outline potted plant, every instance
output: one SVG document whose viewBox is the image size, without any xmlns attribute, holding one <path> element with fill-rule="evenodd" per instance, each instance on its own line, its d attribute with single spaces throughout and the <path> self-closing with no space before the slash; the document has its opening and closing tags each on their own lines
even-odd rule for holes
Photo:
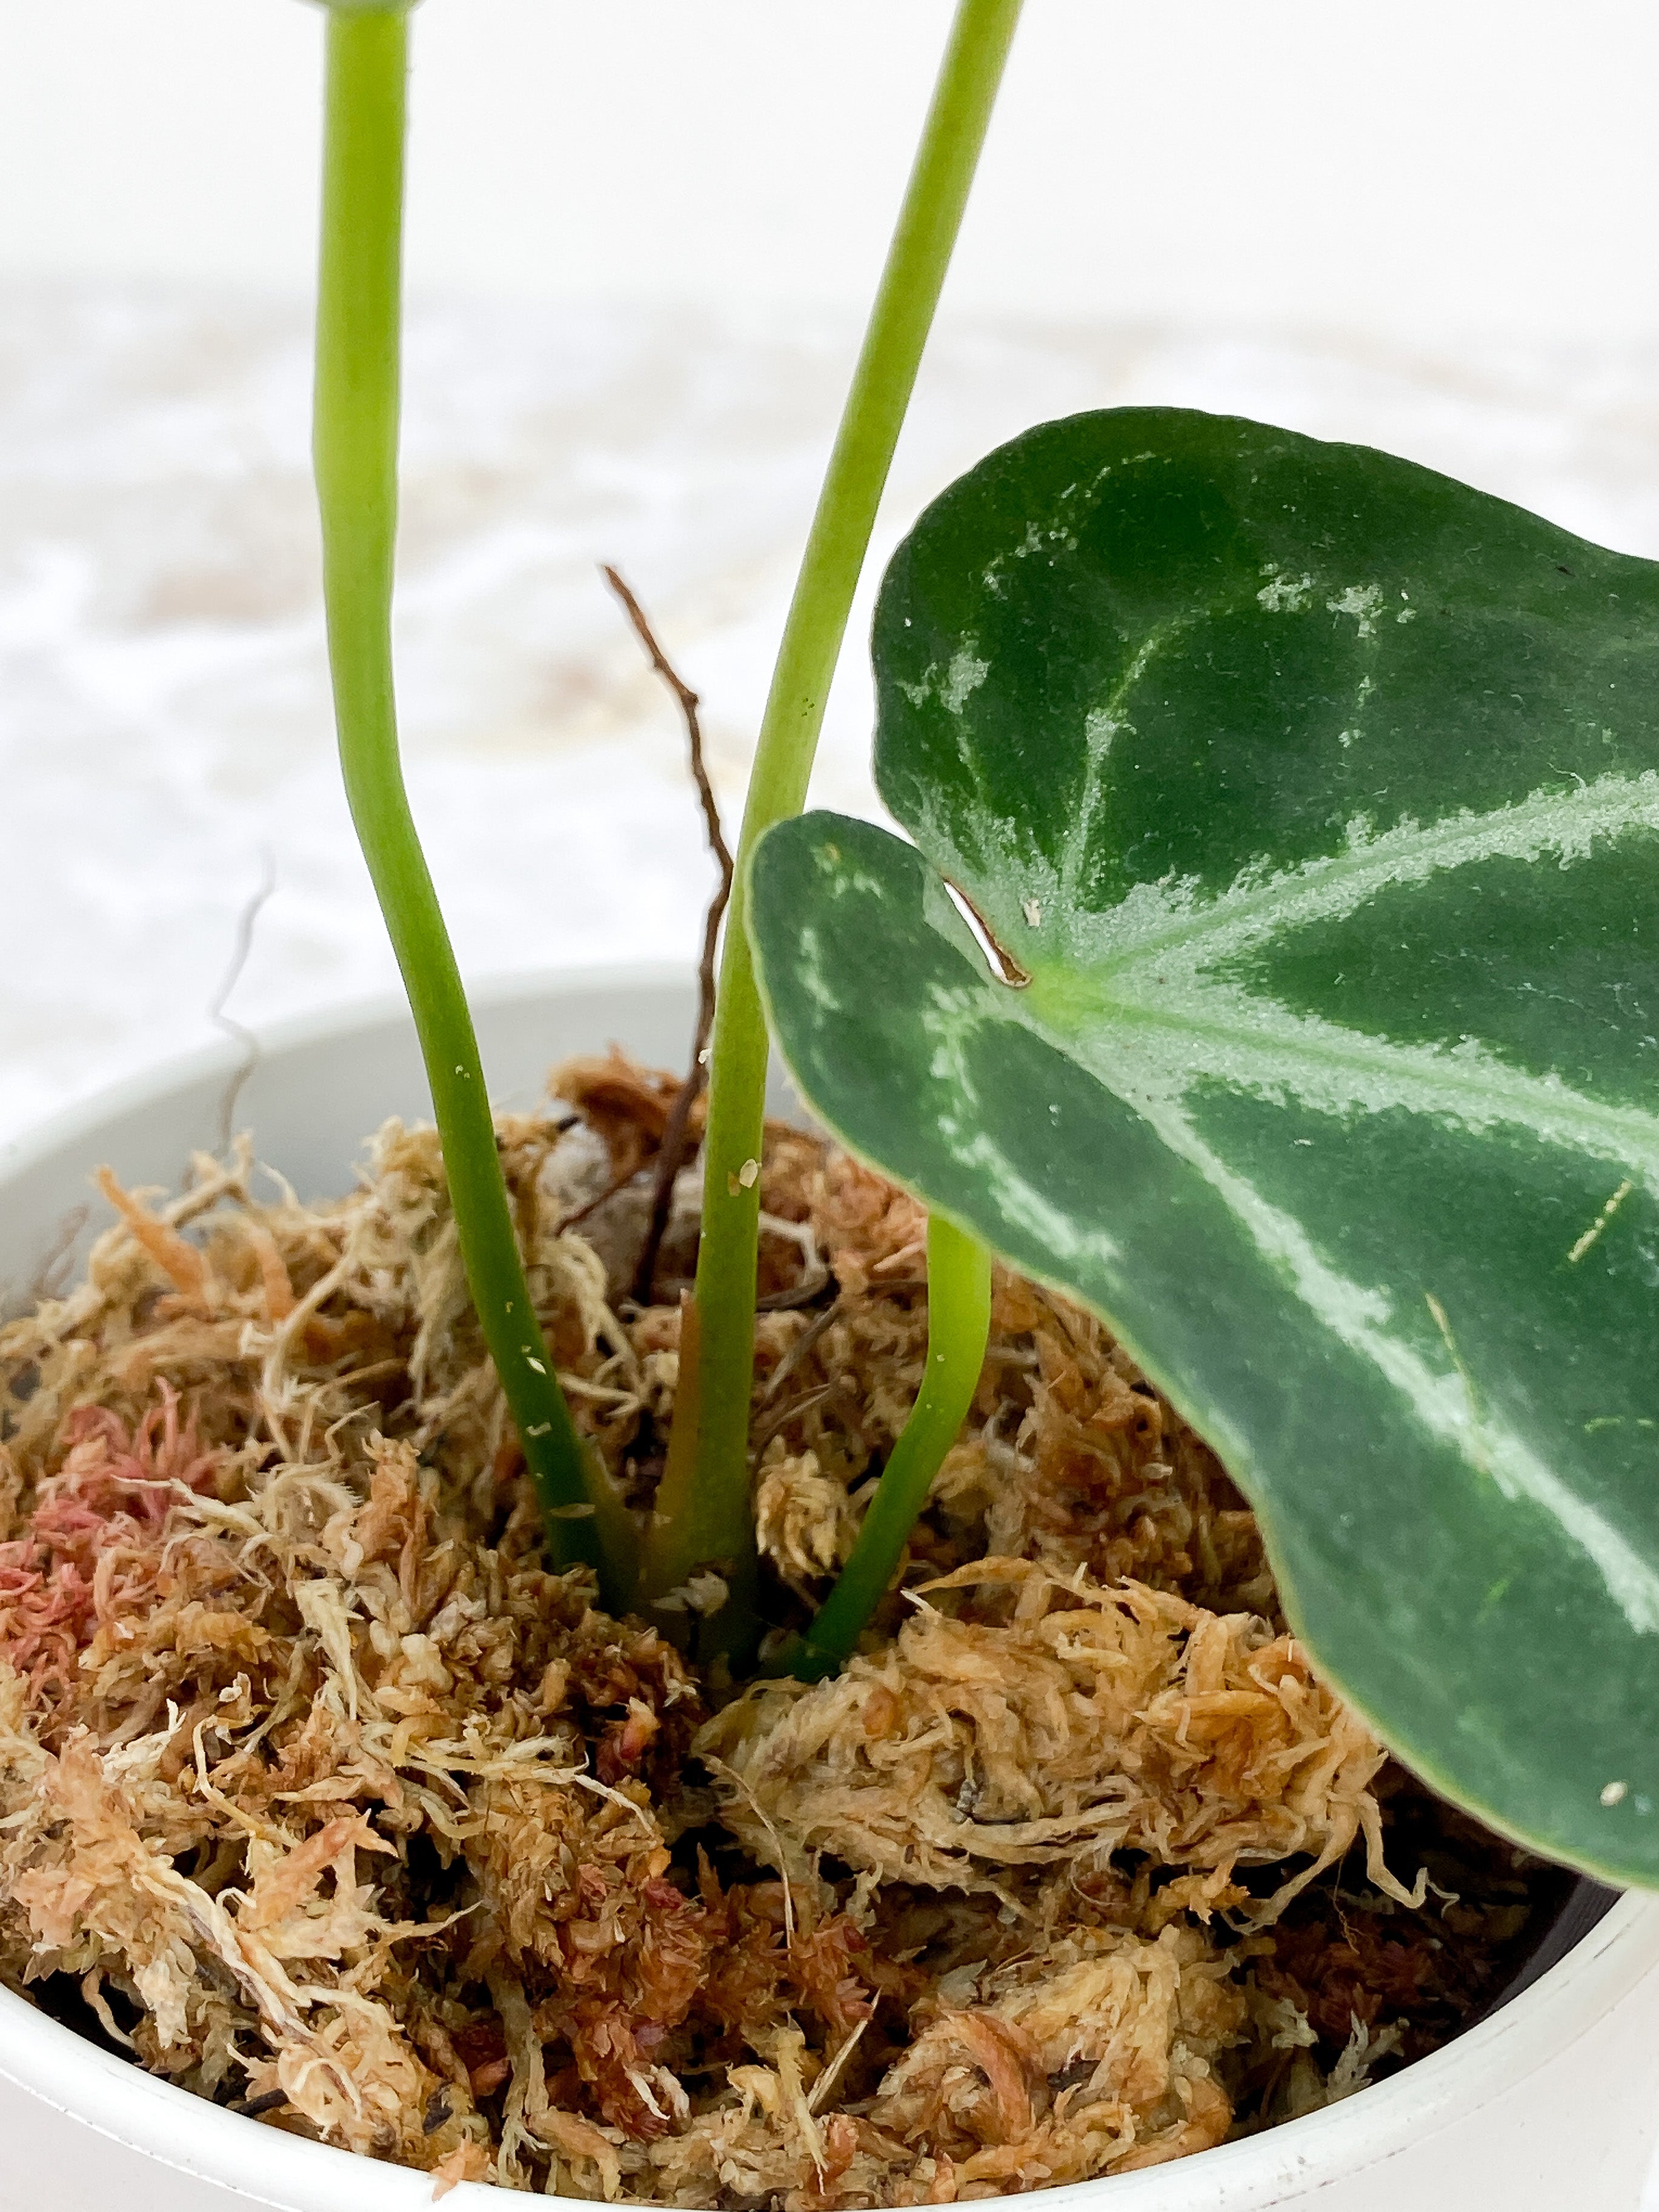
<svg viewBox="0 0 1659 2212">
<path fill-rule="evenodd" d="M 27 2154 L 171 2203 L 397 2203 L 480 2180 L 642 2201 L 914 2202 L 1097 2179 L 1127 2209 L 1556 2197 L 1600 2157 L 1599 2203 L 1632 2198 L 1659 1913 L 1626 1900 L 1537 1991 L 1347 2103 L 1382 2047 L 1356 2010 L 1351 2051 L 1310 2081 L 1310 1999 L 1266 1933 L 1358 1841 L 1365 1890 L 1329 1913 L 1370 1929 L 1426 1906 L 1429 1872 L 1390 1866 L 1376 1788 L 1385 1742 L 1445 1799 L 1556 1861 L 1637 1887 L 1656 1878 L 1648 1709 L 1659 1594 L 1641 1514 L 1650 1275 L 1639 881 L 1659 787 L 1642 689 L 1655 572 L 1397 460 L 1170 410 L 1047 424 L 993 456 L 927 511 L 890 570 L 875 629 L 883 795 L 916 840 L 798 810 L 858 570 L 1017 15 L 1018 0 L 963 0 L 791 613 L 738 849 L 712 1031 L 693 1272 L 677 1305 L 654 1298 L 701 1100 L 617 1066 L 570 1078 L 603 1165 L 559 1116 L 491 1117 L 477 1035 L 401 790 L 390 661 L 406 5 L 332 0 L 316 424 L 331 649 L 346 787 L 407 985 L 439 1137 L 384 1133 L 366 1189 L 329 1210 L 258 1204 L 234 1160 L 160 1212 L 109 1178 L 121 1219 L 86 1285 L 6 1340 L 20 1528 L 5 1553 L 8 1910 L 107 2039 L 240 2110 L 185 2100 L 105 2049 L 76 2060 L 14 1999 L 0 2013 L 0 2065 L 64 2108 Z M 1008 1406 L 1037 1431 L 1079 1389 L 1128 1432 L 1087 1540 L 989 1541 L 1018 1501 L 985 1502 Z M 894 1353 L 823 1293 L 825 1224 L 920 1387 L 840 1487 L 756 1407 L 842 1329 L 805 1419 L 851 1376 L 890 1395 Z M 262 1079 L 373 1120 L 396 1103 L 384 1028 L 280 1054 Z M 765 1008 L 799 1093 L 848 1150 L 764 1128 Z M 608 1020 L 659 1057 L 664 1009 L 574 990 L 559 1007 L 568 1046 Z M 633 1194 L 649 1201 L 626 1331 L 594 1221 Z M 59 1206 L 78 1139 L 13 1182 L 14 1235 L 34 1238 Z M 756 1321 L 765 1237 L 795 1249 L 769 1333 Z M 716 2087 L 694 2114 L 674 2041 L 692 2018 Z M 884 2002 L 911 2023 L 852 2098 Z M 604 1410 L 622 1400 L 655 1454 L 605 1448 Z M 1433 1948 L 1446 1952 L 1474 1907 L 1441 1884 Z M 737 1875 L 698 1843 L 716 1816 L 748 1858 Z M 685 1791 L 690 1713 L 710 1790 Z M 1243 2099 L 1266 2130 L 1224 2143 Z"/>
</svg>

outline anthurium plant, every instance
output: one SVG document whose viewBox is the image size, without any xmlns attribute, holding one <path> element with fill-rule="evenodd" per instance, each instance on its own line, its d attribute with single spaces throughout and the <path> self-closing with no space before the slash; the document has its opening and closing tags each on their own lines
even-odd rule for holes
<svg viewBox="0 0 1659 2212">
<path fill-rule="evenodd" d="M 853 1651 L 970 1402 L 986 1346 L 993 1253 L 1090 1306 L 1219 1452 L 1259 1515 L 1289 1618 L 1322 1668 L 1421 1775 L 1511 1834 L 1620 1882 L 1659 1882 L 1659 1121 L 1650 1103 L 1659 1036 L 1659 567 L 1599 550 L 1501 502 L 1389 457 L 1180 410 L 1115 410 L 1041 427 L 992 456 L 930 507 L 890 567 L 875 622 L 878 783 L 910 843 L 867 823 L 799 811 L 853 595 L 1018 16 L 1019 0 L 961 0 L 789 614 L 744 813 L 714 1014 L 701 1246 L 665 1477 L 644 1526 L 622 1507 L 566 1407 L 517 1252 L 471 1018 L 401 782 L 389 646 L 395 518 L 407 0 L 331 0 L 315 438 L 337 712 L 349 796 L 422 1035 L 470 1286 L 546 1516 L 554 1559 L 594 1566 L 605 1601 L 696 1629 L 711 1665 L 825 1674 Z M 929 1206 L 927 1377 L 838 1584 L 793 1644 L 761 1650 L 748 1454 L 767 1018 L 803 1097 L 832 1131 Z"/>
</svg>

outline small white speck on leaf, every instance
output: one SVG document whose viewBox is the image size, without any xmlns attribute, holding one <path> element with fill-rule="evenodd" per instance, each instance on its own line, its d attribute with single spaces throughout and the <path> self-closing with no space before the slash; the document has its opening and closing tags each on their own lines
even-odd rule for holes
<svg viewBox="0 0 1659 2212">
<path fill-rule="evenodd" d="M 1614 1780 L 1607 1784 L 1600 1792 L 1600 1802 L 1602 1807 L 1609 1808 L 1616 1806 L 1623 1801 L 1628 1793 L 1629 1784 L 1622 1780 Z"/>
<path fill-rule="evenodd" d="M 1376 618 L 1382 607 L 1382 595 L 1376 585 L 1352 585 L 1325 602 L 1327 610 L 1333 613 L 1350 616 L 1355 619 L 1359 638 L 1369 638 L 1375 634 Z"/>
<path fill-rule="evenodd" d="M 759 1160 L 751 1158 L 746 1160 L 738 1173 L 738 1181 L 744 1188 L 753 1188 L 758 1181 L 761 1170 Z"/>
<path fill-rule="evenodd" d="M 525 1432 L 527 1437 L 537 1437 L 550 1433 L 551 1422 L 544 1422 L 529 1426 Z"/>
<path fill-rule="evenodd" d="M 1273 570 L 1270 566 L 1263 571 L 1271 579 L 1256 594 L 1258 602 L 1267 612 L 1299 611 L 1315 586 L 1313 577 L 1305 574 L 1296 580 Z"/>
<path fill-rule="evenodd" d="M 1022 902 L 1022 908 L 1027 925 L 1035 929 L 1041 925 L 1042 912 L 1041 903 L 1036 898 L 1028 898 Z"/>
<path fill-rule="evenodd" d="M 989 665 L 965 647 L 953 655 L 945 672 L 944 682 L 937 687 L 937 696 L 948 712 L 960 718 L 969 696 L 983 684 L 989 672 Z"/>
<path fill-rule="evenodd" d="M 526 1363 L 534 1371 L 544 1376 L 547 1370 L 544 1363 L 534 1356 L 529 1356 Z"/>
</svg>

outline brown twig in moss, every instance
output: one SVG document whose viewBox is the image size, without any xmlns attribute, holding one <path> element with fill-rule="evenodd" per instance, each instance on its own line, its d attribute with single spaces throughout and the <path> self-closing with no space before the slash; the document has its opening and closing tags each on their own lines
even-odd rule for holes
<svg viewBox="0 0 1659 2212">
<path fill-rule="evenodd" d="M 606 1203 L 628 1188 L 634 1179 L 634 1171 L 611 1180 L 594 1195 L 562 1216 L 557 1223 L 555 1234 L 561 1235 L 581 1224 Z"/>
<path fill-rule="evenodd" d="M 669 1218 L 675 1179 L 684 1162 L 690 1115 L 707 1080 L 706 1053 L 713 1023 L 715 983 L 715 958 L 720 927 L 733 886 L 733 860 L 724 837 L 716 800 L 705 764 L 697 695 L 685 684 L 665 656 L 636 597 L 615 568 L 606 565 L 602 574 L 623 606 L 655 671 L 676 696 L 686 724 L 691 770 L 703 812 L 708 845 L 720 870 L 720 881 L 707 913 L 700 965 L 698 1011 L 690 1067 L 671 1111 L 657 1158 L 650 1221 L 632 1286 L 635 1297 L 643 1304 L 650 1302 L 658 1257 Z"/>
</svg>

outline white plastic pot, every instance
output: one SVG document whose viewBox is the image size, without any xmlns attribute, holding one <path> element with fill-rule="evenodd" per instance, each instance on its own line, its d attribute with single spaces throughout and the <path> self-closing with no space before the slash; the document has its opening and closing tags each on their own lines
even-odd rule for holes
<svg viewBox="0 0 1659 2212">
<path fill-rule="evenodd" d="M 1626 1896 L 1564 1960 L 1511 2003 L 1432 2057 L 1331 2109 L 1173 2165 L 1044 2194 L 1046 2211 L 1133 2212 L 1635 2212 L 1659 2126 L 1659 1898 Z M 306 2142 L 204 2103 L 103 2051 L 0 1990 L 0 2212 L 231 2212 L 238 2204 L 301 2212 L 414 2212 L 431 2201 L 429 2178 Z M 14 1306 L 63 1249 L 64 1222 L 88 1200 L 89 1171 L 106 1160 L 128 1185 L 174 1183 L 191 1148 L 216 1145 L 225 1087 L 238 1055 L 227 1047 L 110 1094 L 0 1153 L 0 1282 Z M 256 1130 L 260 1153 L 308 1197 L 346 1188 L 364 1136 L 388 1114 L 429 1111 L 414 1036 L 402 1008 L 385 1006 L 291 1026 L 270 1039 L 238 1103 L 237 1123 Z M 690 987 L 679 972 L 617 969 L 512 983 L 479 994 L 481 1044 L 498 1102 L 531 1103 L 552 1061 L 618 1042 L 658 1065 L 680 1062 L 690 1032 Z M 458 2212 L 496 2194 L 465 2185 L 447 2202 Z"/>
</svg>

